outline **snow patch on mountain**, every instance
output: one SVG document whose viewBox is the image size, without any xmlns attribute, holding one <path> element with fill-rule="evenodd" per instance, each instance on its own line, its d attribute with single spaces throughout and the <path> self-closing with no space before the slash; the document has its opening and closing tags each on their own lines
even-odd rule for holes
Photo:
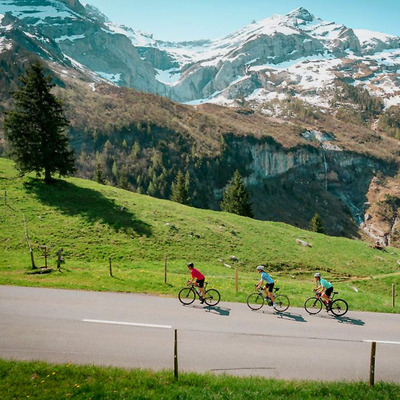
<svg viewBox="0 0 400 400">
<path fill-rule="evenodd" d="M 396 39 L 396 36 L 382 33 L 380 32 L 367 30 L 365 29 L 354 29 L 354 32 L 356 36 L 357 36 L 361 43 L 376 43 L 377 39 L 383 42 L 387 42 L 391 39 Z"/>
<path fill-rule="evenodd" d="M 2 14 L 8 12 L 15 17 L 22 20 L 27 19 L 32 19 L 37 20 L 36 23 L 46 23 L 46 19 L 75 19 L 80 18 L 78 14 L 68 8 L 61 2 L 53 0 L 48 0 L 49 5 L 34 5 L 25 6 L 14 0 L 2 0 L 0 3 L 0 13 Z"/>
<path fill-rule="evenodd" d="M 145 33 L 139 30 L 135 30 L 124 25 L 116 24 L 111 22 L 107 22 L 104 24 L 108 30 L 104 30 L 110 33 L 117 34 L 121 34 L 126 36 L 130 39 L 131 43 L 135 46 L 142 47 L 148 47 L 155 46 L 156 42 L 154 39 L 152 34 Z"/>
<path fill-rule="evenodd" d="M 71 36 L 65 35 L 54 39 L 57 43 L 64 42 L 62 41 L 67 41 L 67 40 L 72 42 L 76 40 L 85 38 L 85 35 L 83 34 L 79 35 L 69 35 Z"/>
<path fill-rule="evenodd" d="M 0 53 L 1 53 L 6 50 L 11 50 L 12 48 L 12 42 L 8 40 L 4 37 L 0 37 Z"/>
<path fill-rule="evenodd" d="M 110 82 L 117 84 L 121 81 L 121 75 L 120 73 L 112 74 L 99 71 L 95 71 L 97 75 Z"/>
<path fill-rule="evenodd" d="M 170 68 L 172 69 L 166 70 L 155 69 L 157 73 L 156 78 L 158 81 L 170 86 L 174 86 L 178 82 L 182 75 L 179 69 L 174 68 Z"/>
</svg>

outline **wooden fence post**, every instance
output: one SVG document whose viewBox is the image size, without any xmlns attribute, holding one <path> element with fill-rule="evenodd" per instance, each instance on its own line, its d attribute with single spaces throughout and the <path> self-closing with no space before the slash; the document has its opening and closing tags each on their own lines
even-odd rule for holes
<svg viewBox="0 0 400 400">
<path fill-rule="evenodd" d="M 238 292 L 238 270 L 239 269 L 235 268 L 235 289 L 237 295 Z"/>
<path fill-rule="evenodd" d="M 395 284 L 392 284 L 392 307 L 395 307 Z"/>
<path fill-rule="evenodd" d="M 371 348 L 370 365 L 369 384 L 371 386 L 375 385 L 374 384 L 375 376 L 375 367 L 376 349 L 376 343 L 374 340 L 371 344 Z"/>
<path fill-rule="evenodd" d="M 112 269 L 111 256 L 109 259 L 109 273 L 112 278 L 113 276 Z"/>
<path fill-rule="evenodd" d="M 36 265 L 35 264 L 33 250 L 31 246 L 26 222 L 25 216 L 22 212 L 24 226 L 25 234 L 25 238 L 27 242 L 29 249 L 31 261 L 32 267 L 32 269 L 37 269 Z"/>
<path fill-rule="evenodd" d="M 177 381 L 178 378 L 178 353 L 177 336 L 177 329 L 175 329 L 174 334 L 174 376 Z"/>
<path fill-rule="evenodd" d="M 166 285 L 167 281 L 167 256 L 165 256 L 164 263 L 164 282 Z"/>
<path fill-rule="evenodd" d="M 57 253 L 57 267 L 59 271 L 60 272 L 61 272 L 61 268 L 62 254 L 63 249 L 61 248 L 60 248 Z"/>
</svg>

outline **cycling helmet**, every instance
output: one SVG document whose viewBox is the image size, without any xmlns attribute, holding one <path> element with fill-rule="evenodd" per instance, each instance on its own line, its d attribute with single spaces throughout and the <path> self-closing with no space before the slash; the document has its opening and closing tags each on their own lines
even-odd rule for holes
<svg viewBox="0 0 400 400">
<path fill-rule="evenodd" d="M 264 271 L 264 266 L 260 265 L 258 267 L 257 265 L 257 270 L 260 271 Z"/>
<path fill-rule="evenodd" d="M 316 278 L 320 278 L 321 276 L 321 274 L 319 273 L 315 273 L 314 277 Z"/>
<path fill-rule="evenodd" d="M 194 266 L 193 262 L 191 262 L 187 264 L 187 267 L 192 268 L 194 268 Z"/>
</svg>

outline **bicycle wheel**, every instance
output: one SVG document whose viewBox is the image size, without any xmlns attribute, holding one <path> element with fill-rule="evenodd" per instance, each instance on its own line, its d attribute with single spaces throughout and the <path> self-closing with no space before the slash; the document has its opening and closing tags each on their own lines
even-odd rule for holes
<svg viewBox="0 0 400 400">
<path fill-rule="evenodd" d="M 185 305 L 189 305 L 193 303 L 196 297 L 194 290 L 191 288 L 184 288 L 179 292 L 178 297 L 181 303 Z"/>
<path fill-rule="evenodd" d="M 249 295 L 247 299 L 247 304 L 250 309 L 254 310 L 258 310 L 263 306 L 265 301 L 263 296 L 261 294 L 257 293 L 253 293 Z"/>
<path fill-rule="evenodd" d="M 310 314 L 316 314 L 320 312 L 322 308 L 322 302 L 321 300 L 316 298 L 317 297 L 311 297 L 305 301 L 304 307 L 306 311 Z"/>
<path fill-rule="evenodd" d="M 289 298 L 285 295 L 282 294 L 280 295 L 275 296 L 275 300 L 276 306 L 275 304 L 274 309 L 278 312 L 283 312 L 287 310 L 289 308 L 290 304 Z"/>
<path fill-rule="evenodd" d="M 348 305 L 346 301 L 342 299 L 337 299 L 333 301 L 331 305 L 331 309 L 332 313 L 336 316 L 342 316 L 346 314 L 348 310 Z"/>
<path fill-rule="evenodd" d="M 215 306 L 219 303 L 220 299 L 220 294 L 217 290 L 213 289 L 210 289 L 205 292 L 205 299 L 204 297 L 205 303 L 209 306 Z"/>
</svg>

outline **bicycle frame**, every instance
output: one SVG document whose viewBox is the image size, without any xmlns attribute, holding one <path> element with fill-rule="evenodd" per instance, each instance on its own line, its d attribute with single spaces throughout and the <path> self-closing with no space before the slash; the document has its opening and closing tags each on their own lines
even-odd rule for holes
<svg viewBox="0 0 400 400">
<path fill-rule="evenodd" d="M 265 294 L 264 290 L 262 288 L 258 288 L 257 291 L 259 294 L 263 295 L 265 299 L 266 299 L 268 303 L 272 302 L 272 300 L 268 294 Z M 277 294 L 277 291 L 280 289 L 274 287 L 273 291 L 272 291 L 274 298 Z"/>
<path fill-rule="evenodd" d="M 338 292 L 332 292 L 331 297 L 330 295 L 329 300 L 327 304 L 324 299 L 322 297 L 322 293 L 315 293 L 315 298 L 320 300 L 325 306 L 330 308 L 330 304 L 334 301 L 335 294 L 338 294 Z"/>
<path fill-rule="evenodd" d="M 195 291 L 194 292 L 197 294 L 197 295 L 200 299 L 201 295 L 201 294 L 199 286 L 194 282 L 187 286 Z M 206 291 L 206 289 L 208 282 L 204 282 L 204 286 L 203 287 L 204 291 Z"/>
</svg>

